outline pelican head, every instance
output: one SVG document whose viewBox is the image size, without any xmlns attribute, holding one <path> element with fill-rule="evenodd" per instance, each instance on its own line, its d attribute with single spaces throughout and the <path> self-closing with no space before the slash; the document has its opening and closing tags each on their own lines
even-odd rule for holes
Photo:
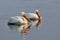
<svg viewBox="0 0 60 40">
<path fill-rule="evenodd" d="M 39 10 L 34 10 L 37 12 L 39 12 Z"/>
<path fill-rule="evenodd" d="M 22 15 L 26 14 L 24 13 L 26 12 L 21 12 Z"/>
</svg>

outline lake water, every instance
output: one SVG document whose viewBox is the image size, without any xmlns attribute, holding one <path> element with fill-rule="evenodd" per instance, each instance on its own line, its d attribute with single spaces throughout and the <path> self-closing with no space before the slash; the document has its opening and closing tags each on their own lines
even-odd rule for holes
<svg viewBox="0 0 60 40">
<path fill-rule="evenodd" d="M 29 33 L 27 37 L 27 40 L 60 40 L 60 0 L 0 0 L 0 40 L 22 40 L 22 37 L 21 33 L 14 31 L 10 30 L 7 24 L 9 17 L 14 16 L 19 16 L 21 11 L 28 12 L 33 12 L 37 9 L 40 10 L 41 14 L 43 17 L 42 24 L 40 25 L 40 29 L 38 30 L 37 31 L 35 26 L 33 27 L 32 25 L 32 28 Z"/>
</svg>

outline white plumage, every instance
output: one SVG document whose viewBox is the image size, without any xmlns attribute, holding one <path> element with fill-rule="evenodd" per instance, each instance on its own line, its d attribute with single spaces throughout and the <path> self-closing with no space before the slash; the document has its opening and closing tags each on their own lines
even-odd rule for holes
<svg viewBox="0 0 60 40">
<path fill-rule="evenodd" d="M 20 16 L 13 16 L 15 17 L 11 17 L 9 21 L 9 23 L 14 23 L 18 22 L 23 23 L 28 23 L 28 22 L 24 17 Z"/>
<path fill-rule="evenodd" d="M 38 20 L 38 16 L 34 13 L 27 13 L 27 16 L 30 18 L 37 18 Z"/>
</svg>

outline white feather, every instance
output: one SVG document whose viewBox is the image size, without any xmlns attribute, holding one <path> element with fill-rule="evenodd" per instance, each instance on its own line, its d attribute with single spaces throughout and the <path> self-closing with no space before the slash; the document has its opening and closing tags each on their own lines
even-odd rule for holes
<svg viewBox="0 0 60 40">
<path fill-rule="evenodd" d="M 31 18 L 38 18 L 38 16 L 34 13 L 27 13 L 28 17 Z"/>
</svg>

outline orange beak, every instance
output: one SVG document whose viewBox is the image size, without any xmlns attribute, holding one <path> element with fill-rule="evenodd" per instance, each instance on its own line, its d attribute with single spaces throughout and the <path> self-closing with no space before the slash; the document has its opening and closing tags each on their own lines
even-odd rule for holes
<svg viewBox="0 0 60 40">
<path fill-rule="evenodd" d="M 31 21 L 25 13 L 21 15 L 29 21 L 27 22 L 31 22 Z"/>
</svg>

